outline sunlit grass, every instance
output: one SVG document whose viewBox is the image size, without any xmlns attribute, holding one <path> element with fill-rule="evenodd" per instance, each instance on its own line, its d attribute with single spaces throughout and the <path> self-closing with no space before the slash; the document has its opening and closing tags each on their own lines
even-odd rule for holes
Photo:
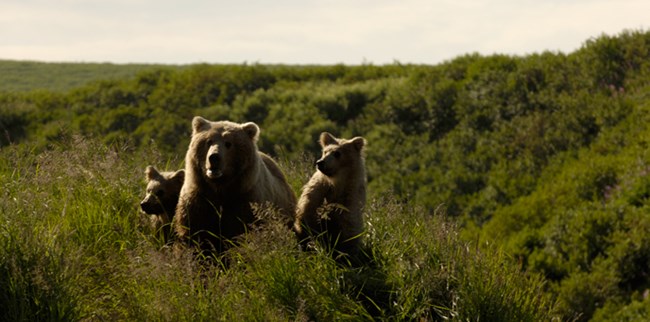
<svg viewBox="0 0 650 322">
<path fill-rule="evenodd" d="M 433 217 L 424 215 L 418 208 L 399 203 L 390 196 L 374 196 L 368 200 L 364 255 L 349 262 L 335 260 L 324 248 L 301 252 L 292 233 L 276 220 L 272 211 L 260 210 L 265 223 L 253 229 L 217 262 L 197 259 L 191 251 L 168 246 L 151 234 L 137 208 L 144 186 L 142 170 L 148 163 L 163 162 L 119 147 L 106 147 L 89 140 L 75 138 L 47 151 L 36 152 L 25 146 L 10 146 L 1 151 L 0 183 L 3 187 L 0 220 L 0 284 L 4 292 L 0 299 L 4 320 L 161 320 L 166 321 L 227 320 L 432 320 L 537 321 L 550 319 L 551 306 L 541 291 L 542 280 L 522 274 L 499 252 L 482 250 L 459 239 L 457 226 L 441 212 Z M 303 160 L 294 163 L 281 161 L 294 189 L 312 171 L 309 163 Z"/>
</svg>

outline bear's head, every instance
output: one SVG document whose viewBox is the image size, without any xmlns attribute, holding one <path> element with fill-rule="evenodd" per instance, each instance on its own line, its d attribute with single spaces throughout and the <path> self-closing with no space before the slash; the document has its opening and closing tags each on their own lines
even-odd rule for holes
<svg viewBox="0 0 650 322">
<path fill-rule="evenodd" d="M 173 214 L 178 200 L 180 191 L 184 181 L 185 174 L 184 170 L 179 170 L 175 172 L 160 172 L 152 166 L 147 166 L 145 173 L 147 182 L 146 195 L 140 204 L 142 210 L 148 214 L 160 214 L 164 213 Z"/>
<path fill-rule="evenodd" d="M 215 122 L 209 121 L 197 115 L 192 121 L 193 129 L 192 140 L 190 145 L 191 161 L 195 167 L 207 181 L 216 184 L 226 184 L 248 172 L 250 167 L 257 161 L 257 142 L 260 130 L 256 124 L 251 122 L 241 124 L 228 121 L 219 121 Z"/>
<path fill-rule="evenodd" d="M 316 163 L 317 169 L 322 173 L 329 177 L 334 177 L 338 174 L 346 172 L 345 170 L 355 167 L 363 162 L 362 152 L 366 142 L 364 138 L 360 137 L 356 137 L 349 140 L 336 138 L 331 134 L 327 132 L 323 132 L 320 137 L 320 144 L 322 148 L 322 157 Z"/>
</svg>

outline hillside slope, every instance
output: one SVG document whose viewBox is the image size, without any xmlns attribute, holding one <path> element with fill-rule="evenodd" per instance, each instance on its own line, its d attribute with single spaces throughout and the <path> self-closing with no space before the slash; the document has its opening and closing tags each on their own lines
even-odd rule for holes
<svg viewBox="0 0 650 322">
<path fill-rule="evenodd" d="M 106 63 L 47 63 L 31 61 L 0 60 L 0 92 L 24 92 L 40 90 L 63 92 L 86 85 L 99 80 L 121 80 L 134 77 L 139 71 L 164 68 L 179 69 L 183 66 L 172 66 L 137 64 L 122 65 Z"/>
<path fill-rule="evenodd" d="M 131 152 L 154 151 L 178 167 L 189 141 L 190 121 L 195 114 L 211 119 L 257 122 L 262 127 L 260 149 L 288 162 L 315 159 L 318 153 L 317 136 L 323 130 L 345 137 L 362 135 L 368 140 L 367 161 L 371 197 L 394 195 L 397 203 L 418 207 L 424 216 L 444 213 L 456 222 L 465 241 L 476 242 L 488 252 L 501 249 L 512 257 L 511 266 L 546 277 L 546 294 L 557 301 L 557 314 L 566 319 L 607 320 L 619 316 L 642 319 L 650 312 L 649 277 L 650 257 L 650 157 L 648 153 L 650 100 L 650 32 L 627 31 L 615 36 L 604 35 L 589 40 L 578 50 L 569 54 L 547 52 L 520 57 L 467 55 L 435 66 L 402 65 L 326 66 L 194 65 L 181 70 L 162 68 L 141 71 L 132 78 L 99 81 L 64 92 L 0 93 L 0 146 L 27 144 L 37 154 L 79 135 Z M 297 190 L 303 180 L 298 175 L 294 180 Z"/>
</svg>

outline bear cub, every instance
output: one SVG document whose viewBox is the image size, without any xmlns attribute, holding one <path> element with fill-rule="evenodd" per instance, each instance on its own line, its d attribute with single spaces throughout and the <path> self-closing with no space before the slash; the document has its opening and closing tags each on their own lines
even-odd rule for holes
<svg viewBox="0 0 650 322">
<path fill-rule="evenodd" d="M 328 249 L 340 253 L 352 255 L 358 251 L 364 227 L 363 212 L 366 200 L 366 189 L 367 183 L 363 152 L 366 142 L 364 138 L 358 137 L 349 140 L 338 138 L 324 131 L 320 136 L 320 144 L 322 148 L 322 156 L 316 163 L 317 169 L 306 185 L 302 188 L 302 193 L 298 201 L 294 230 L 304 247 L 310 237 L 314 237 Z"/>
<path fill-rule="evenodd" d="M 165 227 L 163 233 L 166 240 L 169 236 L 171 219 L 174 215 L 185 176 L 185 172 L 183 169 L 173 172 L 159 172 L 154 166 L 147 166 L 145 172 L 147 183 L 145 198 L 141 201 L 140 206 L 143 212 L 150 215 L 150 223 L 155 232 L 159 232 L 161 228 Z"/>
</svg>

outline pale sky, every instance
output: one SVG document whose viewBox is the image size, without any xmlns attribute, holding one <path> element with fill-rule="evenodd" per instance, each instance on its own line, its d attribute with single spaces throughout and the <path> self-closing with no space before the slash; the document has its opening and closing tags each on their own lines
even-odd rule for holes
<svg viewBox="0 0 650 322">
<path fill-rule="evenodd" d="M 158 63 L 171 64 L 209 63 L 314 64 L 389 64 L 394 62 L 436 64 L 467 53 L 524 55 L 548 50 L 569 53 L 581 47 L 586 40 L 605 34 L 616 35 L 625 30 L 648 30 L 650 18 L 650 0 L 644 0 L 320 0 L 227 0 L 57 0 L 1 0 L 0 5 L 0 59 L 64 62 Z"/>
</svg>

